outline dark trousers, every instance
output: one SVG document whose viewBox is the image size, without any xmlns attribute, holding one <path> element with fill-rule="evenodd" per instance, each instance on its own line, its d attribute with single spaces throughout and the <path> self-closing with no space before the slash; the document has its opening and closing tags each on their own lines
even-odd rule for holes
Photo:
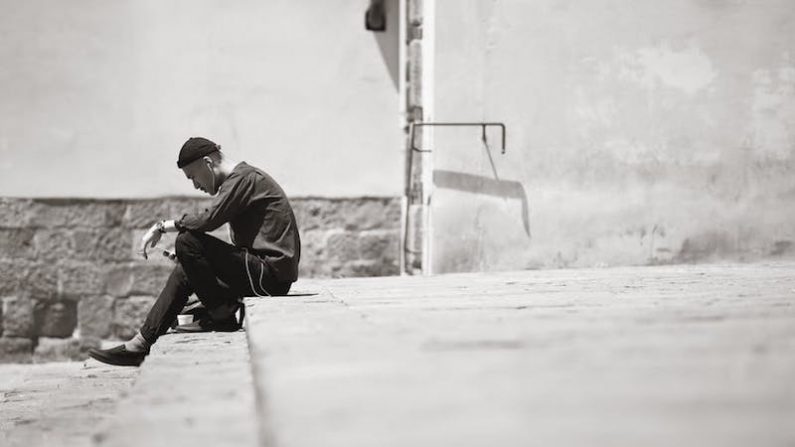
<svg viewBox="0 0 795 447">
<path fill-rule="evenodd" d="M 190 295 L 194 292 L 207 309 L 212 309 L 220 305 L 237 302 L 241 297 L 259 295 L 285 295 L 289 290 L 292 283 L 276 281 L 270 273 L 267 264 L 255 255 L 246 253 L 243 248 L 234 246 L 204 233 L 188 231 L 183 231 L 176 237 L 175 247 L 178 263 L 175 267 L 140 330 L 142 335 L 149 343 L 153 343 L 167 331 L 187 302 Z"/>
</svg>

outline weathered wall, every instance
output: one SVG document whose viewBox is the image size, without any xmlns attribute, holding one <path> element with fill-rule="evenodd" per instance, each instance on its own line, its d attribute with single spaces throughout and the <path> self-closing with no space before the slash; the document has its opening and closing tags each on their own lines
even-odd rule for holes
<svg viewBox="0 0 795 447">
<path fill-rule="evenodd" d="M 440 271 L 687 262 L 715 259 L 743 260 L 792 256 L 795 238 L 795 42 L 795 9 L 791 0 L 729 1 L 679 0 L 522 1 L 426 0 L 424 70 L 432 82 L 424 86 L 426 121 L 504 121 L 508 128 L 507 155 L 499 154 L 499 133 L 488 132 L 492 160 L 480 141 L 480 129 L 434 129 L 431 145 L 434 151 L 434 189 L 431 202 L 433 271 Z"/>
<path fill-rule="evenodd" d="M 365 30 L 363 19 L 368 0 L 309 1 L 129 0 L 112 1 L 0 0 L 0 195 L 20 197 L 78 197 L 133 198 L 195 194 L 175 166 L 176 152 L 189 136 L 202 135 L 217 141 L 237 159 L 245 160 L 274 174 L 291 196 L 396 196 L 401 193 L 403 154 L 398 98 L 398 0 L 387 0 L 387 32 L 375 33 Z"/>
<path fill-rule="evenodd" d="M 201 208 L 208 201 L 186 198 L 144 200 L 0 199 L 0 362 L 71 359 L 83 358 L 87 348 L 97 344 L 100 339 L 115 338 L 125 339 L 134 334 L 172 269 L 172 262 L 156 253 L 147 262 L 137 254 L 141 236 L 154 221 L 180 215 L 184 212 Z M 397 274 L 400 209 L 399 200 L 386 198 L 337 199 L 300 198 L 292 200 L 302 239 L 301 277 L 375 276 Z M 174 235 L 169 233 L 157 248 L 173 248 Z M 227 238 L 223 227 L 214 234 L 223 239 Z"/>
</svg>

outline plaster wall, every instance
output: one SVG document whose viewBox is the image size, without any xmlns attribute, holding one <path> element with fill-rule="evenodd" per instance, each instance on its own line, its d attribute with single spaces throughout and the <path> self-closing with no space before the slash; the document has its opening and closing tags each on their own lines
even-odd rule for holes
<svg viewBox="0 0 795 447">
<path fill-rule="evenodd" d="M 480 129 L 434 129 L 428 140 L 433 150 L 433 191 L 431 199 L 431 246 L 434 272 L 570 266 L 597 266 L 791 257 L 795 232 L 795 9 L 790 0 L 729 1 L 675 0 L 518 1 L 434 0 L 426 33 L 425 69 L 434 84 L 425 97 L 427 121 L 504 121 L 508 127 L 507 154 L 499 154 L 500 136 L 490 130 L 486 146 L 480 140 Z"/>
<path fill-rule="evenodd" d="M 270 172 L 291 196 L 398 196 L 402 189 L 403 144 L 398 101 L 398 0 L 387 1 L 387 31 L 379 34 L 364 30 L 365 0 L 303 1 L 135 0 L 111 1 L 0 0 L 0 157 L 0 196 L 33 197 L 145 197 L 195 194 L 175 165 L 176 153 L 187 137 L 202 134 L 221 144 L 235 158 L 245 160 Z"/>
</svg>

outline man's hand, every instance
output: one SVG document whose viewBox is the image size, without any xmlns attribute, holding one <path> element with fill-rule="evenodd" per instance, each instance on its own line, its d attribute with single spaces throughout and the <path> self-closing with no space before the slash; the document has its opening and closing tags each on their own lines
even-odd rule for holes
<svg viewBox="0 0 795 447">
<path fill-rule="evenodd" d="M 147 247 L 154 248 L 159 241 L 162 235 L 165 231 L 162 222 L 158 222 L 151 227 L 144 235 L 142 238 L 141 253 L 144 259 L 148 259 L 147 252 Z"/>
</svg>

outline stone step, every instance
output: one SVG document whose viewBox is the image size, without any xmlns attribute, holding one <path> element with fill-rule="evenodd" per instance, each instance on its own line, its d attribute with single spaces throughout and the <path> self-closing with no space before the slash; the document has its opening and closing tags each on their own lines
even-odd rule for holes
<svg viewBox="0 0 795 447">
<path fill-rule="evenodd" d="M 296 284 L 297 296 L 247 300 L 248 335 L 258 395 L 266 416 L 260 427 L 267 444 L 282 447 L 313 446 L 545 446 L 703 446 L 792 445 L 795 440 L 795 310 L 793 265 L 730 265 L 726 266 L 684 266 L 462 274 L 430 277 L 349 279 Z"/>
<path fill-rule="evenodd" d="M 245 331 L 231 333 L 181 334 L 166 334 L 154 345 L 150 354 L 140 368 L 140 374 L 130 392 L 119 404 L 115 417 L 105 426 L 100 428 L 94 439 L 96 445 L 118 447 L 147 447 L 187 445 L 196 446 L 232 446 L 253 447 L 258 445 L 257 416 L 249 355 Z"/>
<path fill-rule="evenodd" d="M 246 332 L 164 336 L 140 370 L 140 378 L 96 443 L 109 446 L 348 446 L 523 446 L 527 445 L 586 446 L 700 446 L 794 445 L 795 391 L 795 310 L 793 264 L 776 265 L 686 266 L 461 274 L 430 277 L 399 277 L 298 282 L 288 297 L 246 298 Z"/>
</svg>

